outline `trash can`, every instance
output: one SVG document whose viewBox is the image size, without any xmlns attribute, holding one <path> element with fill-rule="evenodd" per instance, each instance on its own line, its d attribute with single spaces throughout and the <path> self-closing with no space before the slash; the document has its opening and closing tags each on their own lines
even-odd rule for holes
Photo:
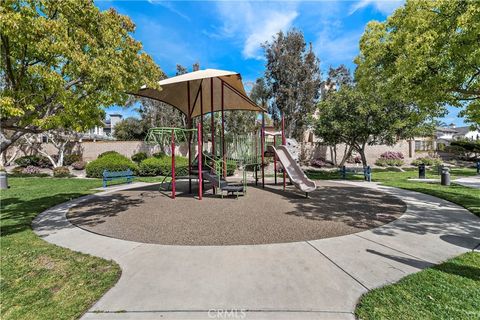
<svg viewBox="0 0 480 320">
<path fill-rule="evenodd" d="M 418 166 L 419 178 L 420 179 L 425 179 L 426 177 L 426 168 L 425 164 L 421 164 Z"/>
<path fill-rule="evenodd" d="M 442 169 L 441 180 L 441 185 L 449 186 L 450 184 L 450 177 L 449 168 L 444 168 Z"/>
<path fill-rule="evenodd" d="M 8 184 L 7 173 L 4 171 L 0 171 L 0 188 L 1 190 L 8 189 Z"/>
</svg>

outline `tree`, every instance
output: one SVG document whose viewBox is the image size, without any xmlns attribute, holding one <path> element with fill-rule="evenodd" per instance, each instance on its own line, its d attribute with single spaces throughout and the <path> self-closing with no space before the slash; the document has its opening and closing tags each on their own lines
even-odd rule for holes
<svg viewBox="0 0 480 320">
<path fill-rule="evenodd" d="M 143 52 L 141 43 L 131 38 L 136 26 L 129 18 L 119 14 L 113 9 L 101 12 L 92 1 L 69 0 L 61 1 L 31 0 L 32 1 L 9 0 L 3 1 L 0 16 L 1 81 L 0 118 L 1 129 L 0 140 L 0 153 L 26 133 L 39 133 L 59 127 L 79 131 L 83 131 L 99 123 L 104 114 L 103 107 L 115 104 L 124 104 L 129 92 L 135 92 L 143 85 L 157 87 L 155 80 L 160 78 L 161 72 L 149 56 Z"/>
<path fill-rule="evenodd" d="M 64 157 L 67 151 L 72 149 L 79 140 L 82 134 L 72 130 L 60 128 L 61 129 L 54 129 L 46 131 L 40 134 L 34 134 L 28 133 L 22 136 L 24 143 L 29 146 L 38 153 L 49 159 L 54 168 L 64 166 Z M 46 137 L 49 144 L 57 150 L 57 154 L 53 156 L 47 152 L 47 150 L 43 149 L 44 144 L 42 143 L 43 137 Z"/>
<path fill-rule="evenodd" d="M 271 111 L 273 115 L 282 113 L 285 115 L 286 125 L 285 131 L 287 136 L 301 139 L 307 126 L 307 115 L 313 113 L 317 101 L 319 97 L 321 78 L 318 59 L 314 54 L 311 43 L 307 49 L 303 34 L 295 28 L 284 34 L 281 30 L 272 41 L 263 45 L 267 62 L 266 66 L 265 77 L 267 84 L 271 91 L 272 102 Z"/>
<path fill-rule="evenodd" d="M 360 41 L 360 54 L 355 61 L 357 64 L 356 77 L 361 87 L 366 88 L 372 85 L 382 85 L 378 93 L 404 103 L 413 103 L 433 115 L 441 115 L 445 113 L 445 106 L 450 105 L 464 108 L 461 113 L 475 126 L 480 127 L 480 57 L 479 53 L 480 7 L 477 1 L 459 1 L 441 0 L 437 1 L 421 0 L 407 0 L 406 4 L 397 10 L 383 23 L 375 21 L 369 23 Z"/>
<path fill-rule="evenodd" d="M 404 138 L 412 138 L 422 129 L 427 129 L 425 123 L 428 119 L 423 117 L 415 105 L 408 105 L 391 100 L 386 101 L 368 93 L 362 92 L 359 87 L 353 84 L 341 86 L 337 91 L 330 92 L 325 99 L 318 104 L 319 115 L 316 121 L 315 130 L 316 135 L 322 138 L 325 143 L 330 145 L 343 143 L 348 146 L 342 160 L 339 165 L 342 166 L 353 150 L 360 154 L 364 166 L 368 165 L 365 153 L 367 145 L 385 144 L 392 145 L 398 140 Z"/>
<path fill-rule="evenodd" d="M 130 117 L 120 121 L 115 125 L 114 130 L 113 136 L 118 140 L 143 140 L 145 137 L 148 130 L 147 126 L 146 126 L 145 122 L 136 118 Z"/>
</svg>

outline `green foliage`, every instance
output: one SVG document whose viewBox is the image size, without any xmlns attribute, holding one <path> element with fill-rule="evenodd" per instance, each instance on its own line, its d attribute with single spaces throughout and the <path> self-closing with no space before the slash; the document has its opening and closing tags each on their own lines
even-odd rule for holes
<svg viewBox="0 0 480 320">
<path fill-rule="evenodd" d="M 148 157 L 147 153 L 143 152 L 139 152 L 137 153 L 133 154 L 131 158 L 133 162 L 139 163 L 144 160 L 148 158 Z"/>
<path fill-rule="evenodd" d="M 102 153 L 98 155 L 97 159 L 99 159 L 105 156 L 115 155 L 119 155 L 121 154 L 116 151 L 112 151 L 114 150 L 110 151 L 107 151 Z"/>
<path fill-rule="evenodd" d="M 102 11 L 92 1 L 80 2 L 76 0 L 55 1 L 37 0 L 28 1 L 10 0 L 2 2 L 0 29 L 2 57 L 0 61 L 2 73 L 2 94 L 0 100 L 0 117 L 2 130 L 9 130 L 8 138 L 1 141 L 0 152 L 27 132 L 35 133 L 59 127 L 82 131 L 100 123 L 104 114 L 103 107 L 116 104 L 121 106 L 126 102 L 129 92 L 136 92 L 143 84 L 153 88 L 158 87 L 157 80 L 161 77 L 162 73 L 150 57 L 142 51 L 142 44 L 131 37 L 135 30 L 135 25 L 129 18 L 118 13 L 113 9 Z"/>
<path fill-rule="evenodd" d="M 166 176 L 170 176 L 172 167 L 172 161 L 171 157 L 165 157 L 159 158 L 155 157 L 151 157 L 144 160 L 140 163 L 139 168 L 139 175 L 144 176 L 157 176 L 161 175 Z M 184 176 L 188 175 L 188 158 L 184 157 L 176 156 L 175 159 L 175 172 L 176 176 Z"/>
<path fill-rule="evenodd" d="M 81 161 L 82 159 L 82 155 L 80 154 L 69 154 L 64 156 L 64 163 L 62 163 L 66 166 L 72 165 L 75 162 Z"/>
<path fill-rule="evenodd" d="M 116 124 L 114 128 L 114 132 L 113 136 L 118 140 L 144 140 L 147 133 L 148 129 L 145 124 L 142 120 L 130 117 L 120 121 Z"/>
<path fill-rule="evenodd" d="M 153 152 L 152 157 L 161 158 L 166 157 L 166 154 L 165 153 L 160 151 L 161 152 L 154 153 Z"/>
<path fill-rule="evenodd" d="M 62 166 L 64 167 L 57 167 L 53 169 L 53 176 L 57 178 L 69 177 L 71 176 L 70 171 L 68 168 L 69 167 Z"/>
<path fill-rule="evenodd" d="M 424 164 L 427 166 L 437 166 L 442 164 L 442 160 L 440 158 L 426 157 L 422 157 L 416 159 L 411 162 L 411 165 L 416 166 L 421 165 L 419 164 Z"/>
<path fill-rule="evenodd" d="M 480 126 L 480 84 L 478 31 L 480 27 L 480 7 L 477 1 L 459 1 L 441 0 L 437 1 L 421 0 L 411 0 L 398 9 L 384 22 L 373 21 L 369 23 L 360 41 L 360 54 L 356 61 L 357 66 L 356 77 L 361 86 L 377 93 L 379 97 L 392 99 L 403 103 L 417 105 L 422 112 L 426 112 L 433 116 L 444 114 L 446 105 L 462 107 L 463 113 L 473 125 Z"/>
<path fill-rule="evenodd" d="M 319 97 L 321 81 L 321 74 L 319 66 L 320 62 L 316 56 L 311 45 L 307 48 L 303 33 L 295 29 L 291 29 L 286 34 L 281 31 L 277 34 L 271 42 L 264 44 L 266 63 L 265 77 L 272 101 L 270 108 L 270 112 L 277 119 L 282 112 L 285 116 L 286 127 L 285 130 L 287 137 L 301 138 L 308 123 L 307 116 L 315 111 L 315 105 Z"/>
<path fill-rule="evenodd" d="M 30 156 L 25 156 L 18 158 L 13 162 L 20 167 L 35 166 L 42 168 L 50 168 L 52 165 L 48 158 L 40 155 L 32 155 Z"/>
<path fill-rule="evenodd" d="M 111 153 L 102 156 L 91 162 L 87 164 L 86 169 L 86 173 L 87 177 L 101 178 L 104 170 L 113 171 L 124 171 L 129 169 L 136 173 L 138 170 L 138 166 L 126 157 L 117 153 Z"/>
<path fill-rule="evenodd" d="M 237 165 L 236 161 L 232 160 L 227 160 L 226 165 L 226 170 L 227 176 L 233 176 L 235 172 L 236 168 L 237 170 Z"/>
<path fill-rule="evenodd" d="M 468 152 L 476 153 L 480 153 L 480 140 L 454 140 L 456 141 L 452 141 L 451 144 L 453 146 L 457 146 L 463 149 Z"/>
<path fill-rule="evenodd" d="M 322 138 L 325 144 L 332 145 L 343 143 L 349 146 L 360 154 L 363 165 L 366 165 L 365 149 L 367 145 L 385 144 L 392 145 L 400 138 L 411 137 L 417 127 L 422 126 L 425 119 L 419 116 L 415 107 L 410 105 L 406 105 L 394 101 L 377 99 L 376 95 L 361 90 L 359 86 L 344 84 L 336 91 L 330 91 L 318 106 L 319 115 L 315 123 L 315 132 L 317 136 Z M 346 154 L 352 153 L 350 148 Z"/>
</svg>

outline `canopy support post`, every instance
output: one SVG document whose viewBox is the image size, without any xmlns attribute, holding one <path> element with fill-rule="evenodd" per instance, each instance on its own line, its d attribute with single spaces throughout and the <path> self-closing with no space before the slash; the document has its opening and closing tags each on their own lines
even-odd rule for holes
<svg viewBox="0 0 480 320">
<path fill-rule="evenodd" d="M 262 182 L 262 188 L 265 188 L 265 182 L 264 167 L 264 163 L 265 143 L 265 121 L 264 112 L 262 112 L 262 116 L 261 135 L 261 162 Z"/>
<path fill-rule="evenodd" d="M 275 152 L 273 158 L 274 162 L 274 180 L 275 178 L 274 182 L 276 186 L 277 184 L 277 156 Z M 274 148 L 276 148 L 276 135 L 274 135 L 273 140 Z"/>
<path fill-rule="evenodd" d="M 215 130 L 214 111 L 214 106 L 213 87 L 213 78 L 210 78 L 210 87 L 211 107 L 211 138 L 212 148 L 213 166 L 213 170 L 215 173 Z M 215 195 L 216 193 L 215 186 L 213 186 L 213 194 Z"/>
<path fill-rule="evenodd" d="M 223 168 L 223 177 L 226 178 L 226 164 L 225 135 L 225 125 L 224 106 L 224 82 L 225 81 L 221 80 L 221 114 L 222 120 L 221 118 L 222 124 L 222 132 L 221 136 L 222 142 L 222 148 Z"/>
<path fill-rule="evenodd" d="M 202 200 L 203 194 L 203 180 L 202 173 L 203 168 L 202 163 L 203 158 L 202 143 L 202 124 L 198 122 L 197 129 L 198 150 L 198 196 L 199 200 Z"/>
<path fill-rule="evenodd" d="M 191 131 L 189 131 L 188 136 L 188 165 L 189 185 L 189 193 L 192 193 L 191 169 L 191 137 L 192 139 Z M 187 98 L 188 108 L 187 121 L 187 125 L 188 129 L 191 129 L 192 125 L 191 113 L 190 109 L 191 105 L 190 96 L 190 82 L 187 82 Z"/>
<path fill-rule="evenodd" d="M 171 134 L 171 144 L 172 162 L 171 175 L 172 175 L 171 179 L 172 179 L 171 183 L 172 187 L 172 191 L 171 198 L 174 199 L 175 199 L 176 195 L 176 188 L 175 169 L 175 134 L 174 129 L 172 129 Z"/>
</svg>

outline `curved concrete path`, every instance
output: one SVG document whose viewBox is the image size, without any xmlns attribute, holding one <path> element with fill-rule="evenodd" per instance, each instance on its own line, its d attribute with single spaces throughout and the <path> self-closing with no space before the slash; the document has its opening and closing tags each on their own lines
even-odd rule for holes
<svg viewBox="0 0 480 320">
<path fill-rule="evenodd" d="M 140 243 L 110 238 L 85 231 L 74 226 L 67 221 L 64 214 L 71 207 L 90 197 L 101 196 L 120 190 L 145 185 L 141 183 L 116 188 L 97 194 L 77 199 L 54 207 L 40 214 L 34 221 L 33 226 L 36 233 L 47 241 L 74 250 L 117 261 L 122 269 L 122 276 L 116 285 L 109 291 L 84 315 L 84 319 L 200 319 L 222 318 L 269 319 L 353 319 L 355 306 L 361 295 L 373 288 L 395 282 L 407 275 L 478 247 L 480 243 L 480 219 L 461 207 L 434 197 L 414 192 L 381 186 L 371 183 L 347 182 L 356 185 L 377 189 L 394 194 L 407 203 L 407 212 L 399 219 L 384 226 L 355 234 L 319 240 L 281 244 L 226 246 L 170 246 Z"/>
</svg>

